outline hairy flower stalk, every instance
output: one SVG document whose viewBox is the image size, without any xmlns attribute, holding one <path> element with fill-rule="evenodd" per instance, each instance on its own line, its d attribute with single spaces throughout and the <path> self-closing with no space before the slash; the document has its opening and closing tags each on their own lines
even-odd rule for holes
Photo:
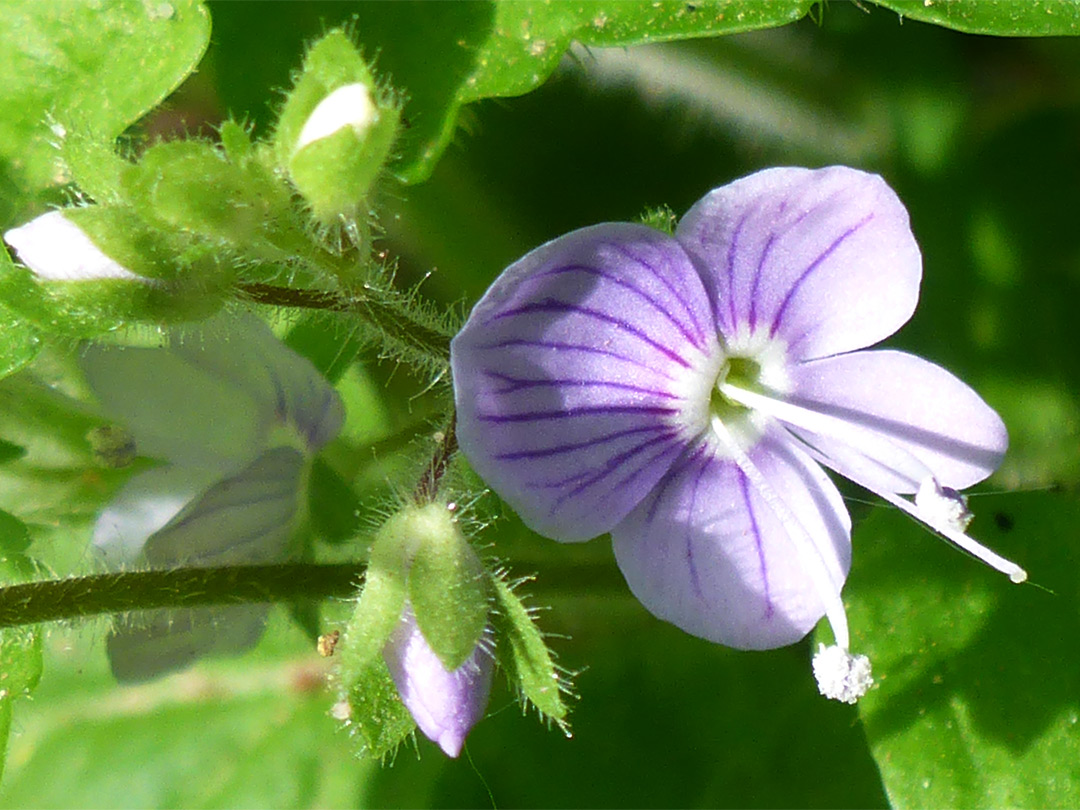
<svg viewBox="0 0 1080 810">
<path fill-rule="evenodd" d="M 672 237 L 639 225 L 609 223 L 579 230 L 541 246 L 506 269 L 480 302 L 451 346 L 460 447 L 479 474 L 540 534 L 573 543 L 610 531 L 619 565 L 631 589 L 649 610 L 689 632 L 739 649 L 767 649 L 799 641 L 826 615 L 837 644 L 818 653 L 813 667 L 823 694 L 852 703 L 872 684 L 866 657 L 853 655 L 841 595 L 851 555 L 849 514 L 822 465 L 862 485 L 1017 582 L 1026 577 L 1022 569 L 985 548 L 965 533 L 968 513 L 959 491 L 987 477 L 999 464 L 1008 443 L 1002 420 L 974 391 L 944 369 L 901 351 L 865 349 L 895 332 L 914 312 L 921 278 L 921 257 L 902 203 L 879 177 L 842 167 L 815 170 L 784 168 L 762 171 L 709 193 L 686 214 Z"/>
</svg>

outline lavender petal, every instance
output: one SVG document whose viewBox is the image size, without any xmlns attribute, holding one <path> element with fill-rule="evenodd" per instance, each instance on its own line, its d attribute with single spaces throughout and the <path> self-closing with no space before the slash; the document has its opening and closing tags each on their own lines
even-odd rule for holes
<svg viewBox="0 0 1080 810">
<path fill-rule="evenodd" d="M 611 531 L 617 561 L 633 593 L 652 613 L 692 634 L 739 649 L 769 649 L 793 643 L 807 634 L 826 611 L 784 524 L 734 461 L 723 457 L 707 439 L 678 460 L 659 488 Z M 788 441 L 768 435 L 749 452 L 749 457 L 798 521 L 825 562 L 830 581 L 839 591 L 850 563 L 850 520 L 838 492 L 818 465 Z"/>
<path fill-rule="evenodd" d="M 584 540 L 609 530 L 647 494 L 686 445 L 704 429 L 709 388 L 719 365 L 719 352 L 712 316 L 701 280 L 680 246 L 671 238 L 640 225 L 606 224 L 580 230 L 542 246 L 507 268 L 476 307 L 451 347 L 460 446 L 474 468 L 537 532 L 566 541 Z"/>
<path fill-rule="evenodd" d="M 762 171 L 710 192 L 684 216 L 675 235 L 698 264 L 717 313 L 718 323 L 731 345 L 740 334 L 758 333 L 784 341 L 793 360 L 820 357 L 869 346 L 894 333 L 914 312 L 921 276 L 921 255 L 910 229 L 906 208 L 880 177 L 840 166 L 823 169 L 779 168 Z"/>
<path fill-rule="evenodd" d="M 959 490 L 985 479 L 999 466 L 1008 444 L 1007 430 L 997 413 L 971 388 L 943 368 L 911 354 L 889 350 L 855 352 L 794 365 L 791 373 L 794 391 L 787 399 L 797 404 L 839 418 L 888 440 L 870 445 L 855 436 L 846 444 L 865 454 L 870 446 L 876 450 L 872 463 L 860 463 L 840 437 L 825 437 L 807 430 L 797 431 L 839 472 L 872 490 L 912 494 L 921 482 L 905 482 L 888 471 L 904 469 L 903 454 L 909 454 L 927 467 L 940 484 Z M 897 451 L 889 454 L 890 445 Z"/>
<path fill-rule="evenodd" d="M 423 733 L 451 757 L 457 757 L 471 728 L 483 717 L 488 701 L 494 662 L 492 656 L 479 645 L 465 662 L 452 672 L 447 670 L 422 635 L 410 605 L 406 604 L 403 615 L 383 651 L 383 656 L 402 700 Z"/>
</svg>

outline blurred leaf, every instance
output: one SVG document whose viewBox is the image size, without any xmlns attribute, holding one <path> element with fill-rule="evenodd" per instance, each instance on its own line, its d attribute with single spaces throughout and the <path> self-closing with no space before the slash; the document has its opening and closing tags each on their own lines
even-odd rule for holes
<svg viewBox="0 0 1080 810">
<path fill-rule="evenodd" d="M 360 514 L 361 502 L 350 486 L 323 459 L 316 457 L 313 462 L 309 480 L 309 500 L 308 507 L 313 528 L 325 541 L 337 544 L 354 538 L 361 527 Z"/>
<path fill-rule="evenodd" d="M 1080 737 L 1076 734 L 1080 708 L 1080 552 L 1076 540 L 1080 506 L 1074 497 L 1044 493 L 975 497 L 974 536 L 1025 566 L 1037 587 L 1012 585 L 1005 577 L 961 556 L 898 512 L 879 509 L 856 531 L 854 571 L 845 594 L 855 635 L 854 650 L 870 655 L 879 685 L 859 703 L 867 734 L 893 807 L 1076 807 L 1080 801 Z"/>
<path fill-rule="evenodd" d="M 375 71 L 408 97 L 403 112 L 409 126 L 396 148 L 400 156 L 394 172 L 409 184 L 424 181 L 454 136 L 458 114 L 464 104 L 484 98 L 522 95 L 544 83 L 574 40 L 587 46 L 610 47 L 732 33 L 782 25 L 805 16 L 814 0 L 776 0 L 767 4 L 748 0 L 665 1 L 648 3 L 595 0 L 588 2 L 530 2 L 445 3 L 441 2 L 335 4 L 307 3 L 271 12 L 263 4 L 215 4 L 214 13 L 219 36 L 253 24 L 273 39 L 262 60 L 280 60 L 281 47 L 295 55 L 291 66 L 298 64 L 299 43 L 335 24 L 351 24 L 366 56 L 375 58 Z M 251 50 L 228 49 L 229 35 L 215 57 L 227 73 L 251 71 Z M 257 89 L 226 88 L 238 113 L 246 107 L 258 117 L 266 86 Z M 289 74 L 277 64 L 270 75 L 254 73 L 282 87 Z"/>
<path fill-rule="evenodd" d="M 0 106 L 6 111 L 0 122 L 0 173 L 13 193 L 26 198 L 65 179 L 58 172 L 55 143 L 64 128 L 90 132 L 97 138 L 110 142 L 132 123 L 163 100 L 192 71 L 209 41 L 210 19 L 199 0 L 116 0 L 107 4 L 83 0 L 59 3 L 1 0 L 0 15 L 5 21 L 0 33 Z"/>
<path fill-rule="evenodd" d="M 0 463 L 4 463 L 16 459 L 20 458 L 24 455 L 26 451 L 21 445 L 10 442 L 6 440 L 0 439 Z"/>
<path fill-rule="evenodd" d="M 0 779 L 3 775 L 14 704 L 18 697 L 29 695 L 37 685 L 42 675 L 42 652 L 41 635 L 36 627 L 0 628 Z M 35 573 L 32 561 L 20 552 L 29 542 L 28 529 L 22 522 L 5 512 L 0 512 L 0 586 L 26 581 Z"/>
<path fill-rule="evenodd" d="M 879 5 L 896 11 L 900 16 L 943 26 L 967 33 L 1003 36 L 1056 36 L 1080 34 L 1080 2 L 1076 0 L 871 0 Z"/>
</svg>

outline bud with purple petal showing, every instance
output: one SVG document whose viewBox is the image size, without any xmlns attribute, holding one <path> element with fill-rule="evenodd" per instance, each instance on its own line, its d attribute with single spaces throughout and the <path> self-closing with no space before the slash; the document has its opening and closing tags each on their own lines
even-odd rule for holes
<svg viewBox="0 0 1080 810">
<path fill-rule="evenodd" d="M 896 331 L 915 311 L 921 276 L 921 258 L 903 204 L 880 177 L 844 167 L 819 169 L 779 168 L 762 171 L 710 192 L 685 215 L 672 235 L 639 225 L 607 223 L 575 231 L 541 246 L 507 268 L 478 303 L 451 347 L 459 445 L 475 470 L 539 533 L 567 543 L 611 533 L 616 559 L 632 591 L 652 613 L 695 635 L 740 649 L 768 649 L 797 642 L 827 616 L 838 644 L 819 653 L 814 668 L 823 694 L 851 702 L 870 687 L 869 661 L 848 651 L 849 633 L 841 596 L 851 557 L 849 515 L 824 466 L 862 485 L 1017 582 L 1027 574 L 965 534 L 969 513 L 958 491 L 988 477 L 1000 463 L 1008 441 L 1002 420 L 972 389 L 945 370 L 909 353 L 866 349 Z"/>
<path fill-rule="evenodd" d="M 494 660 L 488 636 L 488 575 L 445 503 L 406 507 L 382 526 L 373 541 L 365 583 L 356 608 L 337 647 L 341 699 L 348 707 L 348 721 L 368 755 L 381 756 L 394 749 L 415 725 L 450 757 L 457 757 L 470 729 L 483 716 L 488 700 Z"/>
<path fill-rule="evenodd" d="M 275 137 L 278 161 L 310 205 L 316 218 L 324 223 L 333 223 L 342 218 L 351 221 L 357 217 L 373 183 L 389 157 L 400 124 L 400 110 L 388 93 L 379 88 L 368 66 L 347 36 L 342 31 L 332 31 L 312 46 L 306 57 L 302 74 L 291 92 L 280 117 Z"/>
</svg>

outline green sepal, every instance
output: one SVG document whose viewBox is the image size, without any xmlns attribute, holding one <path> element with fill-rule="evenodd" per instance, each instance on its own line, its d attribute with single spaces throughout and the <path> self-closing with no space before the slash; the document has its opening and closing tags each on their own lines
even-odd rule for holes
<svg viewBox="0 0 1080 810">
<path fill-rule="evenodd" d="M 36 357 L 42 346 L 38 328 L 0 304 L 0 378 L 19 370 Z"/>
<path fill-rule="evenodd" d="M 415 544 L 408 580 L 408 593 L 417 624 L 426 641 L 448 671 L 454 671 L 472 655 L 488 623 L 489 605 L 485 569 L 445 504 L 433 503 L 403 512 L 401 529 Z"/>
<path fill-rule="evenodd" d="M 219 129 L 219 135 L 226 157 L 231 164 L 242 166 L 254 153 L 254 149 L 249 132 L 243 125 L 231 119 L 223 122 Z"/>
<path fill-rule="evenodd" d="M 339 666 L 337 676 L 341 699 L 347 703 L 350 727 L 359 735 L 364 753 L 379 757 L 389 752 L 413 730 L 414 722 L 401 700 L 382 656 L 382 650 L 401 618 L 405 606 L 407 561 L 406 550 L 394 530 L 397 519 L 395 515 L 379 530 L 371 547 L 364 583 L 356 608 L 346 626 L 336 649 Z"/>
<path fill-rule="evenodd" d="M 400 126 L 400 110 L 388 94 L 380 90 L 367 64 L 347 36 L 335 29 L 314 44 L 306 55 L 303 70 L 283 109 L 276 128 L 274 144 L 278 162 L 310 205 L 316 218 L 325 223 L 332 223 L 342 216 L 352 218 L 356 216 L 372 185 L 390 156 Z M 335 91 L 353 85 L 365 87 L 372 109 L 372 115 L 364 125 L 347 125 L 329 135 L 300 145 L 301 134 L 316 108 Z"/>
<path fill-rule="evenodd" d="M 160 143 L 147 151 L 139 163 L 126 167 L 122 179 L 125 197 L 148 221 L 165 230 L 187 233 L 216 244 L 223 244 L 240 253 L 272 261 L 288 260 L 297 248 L 308 243 L 303 234 L 292 227 L 290 197 L 287 187 L 257 160 L 245 160 L 241 165 L 228 161 L 224 154 L 209 143 L 193 140 Z M 236 132 L 230 129 L 231 150 L 238 149 Z"/>
<path fill-rule="evenodd" d="M 349 709 L 349 726 L 354 735 L 358 735 L 362 754 L 377 758 L 393 752 L 397 747 L 415 728 L 415 722 L 400 698 L 389 671 L 380 655 L 368 661 L 364 667 L 355 670 L 355 678 L 344 693 Z"/>
<path fill-rule="evenodd" d="M 542 715 L 553 720 L 565 731 L 568 709 L 563 700 L 563 684 L 542 635 L 533 622 L 528 611 L 506 582 L 494 575 L 491 582 L 495 605 L 492 616 L 498 648 L 498 658 L 509 679 Z"/>
</svg>

